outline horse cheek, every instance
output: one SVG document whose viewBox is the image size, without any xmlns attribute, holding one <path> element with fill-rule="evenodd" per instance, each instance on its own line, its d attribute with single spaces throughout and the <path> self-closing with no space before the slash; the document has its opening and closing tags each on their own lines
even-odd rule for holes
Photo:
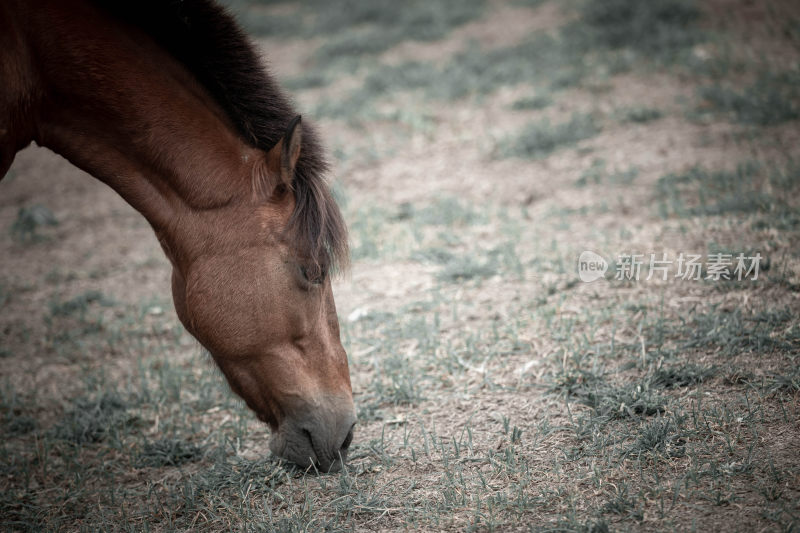
<svg viewBox="0 0 800 533">
<path fill-rule="evenodd" d="M 239 271 L 234 264 L 212 260 L 200 265 L 191 272 L 185 286 L 185 313 L 189 323 L 189 329 L 198 340 L 211 352 L 215 359 L 237 360 L 257 352 L 260 348 L 253 333 L 255 322 L 253 318 L 253 295 L 247 292 L 242 284 L 223 283 L 219 280 L 235 278 Z"/>
</svg>

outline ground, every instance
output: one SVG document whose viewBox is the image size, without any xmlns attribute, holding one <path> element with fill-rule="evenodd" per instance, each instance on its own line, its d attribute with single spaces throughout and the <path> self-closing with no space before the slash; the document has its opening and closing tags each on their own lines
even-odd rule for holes
<svg viewBox="0 0 800 533">
<path fill-rule="evenodd" d="M 796 530 L 800 525 L 800 324 L 800 4 L 788 1 L 472 0 L 251 2 L 240 0 L 230 5 L 256 39 L 277 78 L 290 90 L 305 118 L 320 126 L 334 166 L 330 176 L 350 229 L 352 266 L 333 286 L 360 419 L 348 468 L 336 476 L 299 472 L 269 457 L 268 431 L 232 394 L 211 361 L 178 323 L 169 294 L 169 266 L 145 220 L 111 190 L 43 148 L 22 150 L 0 186 L 0 489 L 0 522 L 4 530 L 556 530 Z M 587 249 L 602 256 L 609 268 L 596 282 L 580 281 L 578 256 Z M 680 255 L 700 255 L 701 280 L 678 277 Z M 643 254 L 638 280 L 624 269 L 631 254 Z M 734 271 L 740 254 L 750 268 L 760 254 L 758 273 Z M 727 278 L 714 279 L 713 265 L 728 263 Z M 670 261 L 666 278 L 650 257 Z"/>
</svg>

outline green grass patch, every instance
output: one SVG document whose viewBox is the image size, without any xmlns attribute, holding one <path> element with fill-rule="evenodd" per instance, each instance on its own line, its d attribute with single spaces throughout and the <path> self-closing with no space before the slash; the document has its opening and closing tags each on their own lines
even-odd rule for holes
<svg viewBox="0 0 800 533">
<path fill-rule="evenodd" d="M 450 283 L 456 283 L 476 279 L 483 279 L 492 277 L 498 273 L 497 268 L 490 259 L 481 259 L 468 256 L 454 257 L 445 263 L 444 268 L 437 273 L 438 280 Z"/>
<path fill-rule="evenodd" d="M 674 364 L 667 366 L 662 366 L 655 370 L 653 374 L 648 380 L 651 385 L 668 389 L 686 387 L 702 383 L 715 375 L 717 370 L 713 367 L 703 366 L 690 363 Z"/>
<path fill-rule="evenodd" d="M 389 0 L 342 0 L 334 3 L 321 0 L 310 0 L 294 3 L 288 13 L 286 5 L 279 14 L 269 9 L 270 5 L 280 3 L 268 1 L 228 0 L 229 4 L 247 31 L 258 36 L 291 38 L 326 37 L 325 42 L 317 51 L 316 56 L 320 62 L 335 61 L 380 53 L 406 40 L 433 41 L 443 38 L 454 28 L 476 19 L 484 13 L 485 0 L 438 0 L 434 2 L 415 0 L 400 3 Z"/>
<path fill-rule="evenodd" d="M 375 360 L 376 379 L 371 381 L 367 397 L 371 400 L 362 405 L 362 411 L 373 411 L 378 407 L 405 405 L 415 405 L 425 399 L 424 387 L 414 365 L 410 364 L 405 355 L 397 353 L 392 353 L 379 361 Z"/>
<path fill-rule="evenodd" d="M 433 41 L 443 38 L 452 29 L 477 18 L 484 12 L 484 0 L 439 0 L 435 2 L 420 0 L 399 3 L 391 0 L 346 0 L 342 2 L 321 2 L 317 15 L 316 32 L 334 36 L 316 51 L 316 55 L 319 62 L 337 61 L 344 58 L 378 54 L 403 41 Z"/>
<path fill-rule="evenodd" d="M 571 146 L 583 140 L 596 136 L 602 130 L 590 114 L 576 114 L 569 121 L 553 124 L 548 120 L 544 120 L 530 124 L 515 136 L 501 141 L 498 146 L 498 153 L 504 157 L 514 157 L 537 158 L 544 157 L 561 148 Z"/>
<path fill-rule="evenodd" d="M 292 91 L 298 91 L 317 88 L 324 87 L 331 82 L 331 75 L 326 71 L 321 71 L 312 70 L 301 74 L 283 81 L 283 85 L 288 89 Z"/>
<path fill-rule="evenodd" d="M 645 380 L 650 386 L 668 388 L 688 386 L 701 383 L 717 374 L 717 368 L 682 362 L 686 353 L 700 352 L 727 357 L 742 355 L 756 356 L 776 353 L 793 354 L 800 351 L 800 329 L 793 323 L 791 309 L 783 308 L 749 312 L 741 309 L 720 309 L 715 306 L 707 310 L 690 312 L 688 316 L 671 319 L 659 318 L 644 318 L 637 327 L 640 334 L 647 339 L 646 356 L 642 354 L 643 346 L 639 343 L 617 343 L 614 350 L 630 357 L 630 363 L 646 360 L 658 363 Z"/>
<path fill-rule="evenodd" d="M 424 263 L 431 263 L 441 265 L 445 265 L 458 259 L 455 253 L 441 246 L 430 246 L 415 251 L 410 255 L 412 260 Z"/>
<path fill-rule="evenodd" d="M 426 248 L 413 253 L 411 258 L 417 261 L 439 264 L 443 267 L 437 272 L 436 277 L 439 281 L 450 283 L 460 283 L 472 280 L 480 280 L 487 279 L 500 274 L 519 279 L 523 277 L 525 268 L 518 256 L 515 244 L 510 241 L 488 250 L 474 249 L 466 253 L 456 253 L 443 249 L 434 251 L 430 248 Z"/>
<path fill-rule="evenodd" d="M 764 311 L 750 315 L 737 309 L 732 311 L 718 310 L 695 315 L 681 330 L 682 348 L 687 349 L 695 349 L 714 352 L 726 356 L 745 354 L 768 354 L 773 352 L 796 353 L 800 350 L 800 332 L 794 324 L 792 312 L 787 309 Z"/>
<path fill-rule="evenodd" d="M 665 412 L 669 398 L 660 393 L 661 384 L 648 377 L 635 381 L 619 384 L 611 383 L 604 374 L 577 368 L 566 368 L 553 374 L 552 390 L 565 392 L 567 396 L 592 409 L 594 417 L 600 417 L 604 420 L 610 420 L 650 416 Z"/>
<path fill-rule="evenodd" d="M 635 442 L 626 450 L 626 455 L 632 455 L 637 456 L 646 455 L 668 457 L 680 457 L 685 455 L 685 450 L 687 431 L 684 426 L 684 421 L 681 417 L 673 416 L 664 416 L 645 422 L 639 427 Z"/>
<path fill-rule="evenodd" d="M 649 416 L 664 412 L 668 400 L 646 382 L 636 382 L 618 386 L 608 384 L 602 381 L 597 381 L 590 385 L 578 389 L 573 392 L 580 402 L 592 408 L 596 415 L 613 419 L 640 416 Z"/>
<path fill-rule="evenodd" d="M 638 507 L 638 499 L 636 495 L 630 493 L 629 488 L 624 485 L 621 487 L 615 487 L 613 497 L 601 507 L 600 512 L 604 514 L 614 514 L 624 516 L 631 516 L 638 520 L 642 520 L 641 511 Z"/>
<path fill-rule="evenodd" d="M 137 424 L 139 418 L 128 412 L 128 404 L 122 397 L 115 393 L 108 392 L 92 397 L 78 398 L 53 429 L 52 433 L 55 438 L 65 440 L 80 445 L 97 443 L 101 442 L 123 430 Z"/>
<path fill-rule="evenodd" d="M 137 462 L 138 466 L 153 467 L 179 466 L 187 463 L 199 461 L 203 456 L 205 449 L 203 446 L 197 445 L 178 438 L 164 437 L 156 440 L 145 442 L 141 450 L 138 455 Z"/>
<path fill-rule="evenodd" d="M 530 8 L 535 8 L 547 2 L 549 0 L 514 0 L 513 4 L 517 5 Z"/>
<path fill-rule="evenodd" d="M 783 210 L 776 213 L 765 216 L 758 219 L 753 222 L 752 227 L 755 230 L 763 230 L 773 228 L 779 231 L 796 231 L 800 230 L 800 213 L 793 210 Z"/>
<path fill-rule="evenodd" d="M 409 204 L 402 204 L 397 215 L 398 220 L 412 219 L 420 224 L 438 226 L 444 226 L 453 228 L 462 227 L 485 222 L 486 218 L 471 202 L 448 196 L 443 196 L 434 199 L 430 204 L 419 207 Z"/>
<path fill-rule="evenodd" d="M 578 84 L 589 71 L 584 63 L 583 54 L 562 37 L 541 33 L 520 44 L 508 47 L 485 49 L 474 43 L 455 55 L 442 66 L 416 61 L 410 61 L 397 65 L 379 65 L 369 69 L 362 86 L 344 97 L 323 100 L 317 107 L 315 113 L 336 118 L 374 118 L 378 115 L 375 109 L 375 103 L 400 91 L 419 91 L 423 96 L 436 100 L 452 100 L 489 94 L 499 87 L 512 86 L 525 83 L 540 84 L 548 80 L 553 89 L 562 89 Z"/>
<path fill-rule="evenodd" d="M 93 290 L 89 290 L 75 296 L 75 297 L 62 301 L 52 301 L 49 306 L 50 315 L 54 317 L 64 317 L 73 315 L 84 316 L 92 304 L 107 306 L 113 305 L 112 301 L 104 296 L 101 291 Z"/>
<path fill-rule="evenodd" d="M 384 49 L 404 40 L 419 40 L 428 41 L 441 39 L 453 28 L 462 25 L 479 17 L 484 11 L 484 0 L 441 0 L 434 2 L 415 0 L 400 3 L 389 0 L 346 0 L 334 4 L 320 0 L 315 7 L 316 16 L 315 33 L 334 34 L 342 34 L 359 27 L 371 27 L 376 31 L 375 36 L 386 44 Z M 329 56 L 324 46 L 320 51 L 323 57 Z"/>
<path fill-rule="evenodd" d="M 249 484 L 252 489 L 268 490 L 276 487 L 280 482 L 284 469 L 276 462 L 261 460 L 250 460 L 233 456 L 221 454 L 212 467 L 194 477 L 194 483 L 187 488 L 192 491 L 206 493 L 219 499 L 222 491 L 237 491 Z"/>
<path fill-rule="evenodd" d="M 176 522 L 184 528 L 190 528 L 197 516 L 202 513 L 206 515 L 203 521 L 210 525 L 216 522 L 218 527 L 222 527 L 227 521 L 252 514 L 255 510 L 256 501 L 264 503 L 264 498 L 274 498 L 276 488 L 283 484 L 287 478 L 286 468 L 279 461 L 263 459 L 248 459 L 234 455 L 220 446 L 210 453 L 211 465 L 183 479 L 181 483 L 166 485 L 167 492 L 156 492 L 149 503 L 157 508 L 164 507 L 167 520 Z M 258 495 L 254 502 L 248 501 L 248 495 Z M 261 515 L 261 521 L 268 517 Z"/>
<path fill-rule="evenodd" d="M 487 94 L 502 86 L 511 86 L 523 83 L 542 83 L 549 79 L 554 88 L 561 89 L 577 84 L 588 72 L 580 51 L 573 48 L 563 35 L 536 34 L 529 40 L 518 45 L 502 48 L 484 49 L 474 44 L 453 57 L 440 71 L 438 75 L 427 88 L 428 94 L 436 98 L 449 99 L 456 99 L 471 95 Z"/>
<path fill-rule="evenodd" d="M 770 381 L 768 388 L 773 391 L 777 391 L 792 396 L 800 392 L 800 368 L 796 367 L 785 372 L 772 375 Z"/>
<path fill-rule="evenodd" d="M 11 383 L 6 383 L 0 390 L 0 428 L 6 436 L 13 437 L 28 434 L 38 427 L 38 421 L 29 414 L 29 407 L 34 403 L 33 398 L 23 397 L 14 387 Z"/>
<path fill-rule="evenodd" d="M 737 122 L 755 126 L 770 126 L 800 119 L 800 73 L 796 71 L 777 72 L 767 72 L 760 74 L 752 84 L 743 88 L 723 86 L 719 84 L 700 89 L 699 93 L 702 100 L 699 112 L 712 112 L 722 114 Z"/>
<path fill-rule="evenodd" d="M 26 434 L 31 432 L 38 427 L 38 423 L 36 419 L 29 415 L 22 413 L 13 412 L 8 414 L 3 423 L 3 430 L 6 435 L 11 436 L 17 436 Z"/>
<path fill-rule="evenodd" d="M 280 37 L 287 38 L 304 36 L 306 31 L 311 30 L 305 23 L 305 17 L 300 3 L 289 13 L 284 13 L 277 14 L 268 8 L 281 2 L 266 0 L 224 0 L 220 3 L 228 7 L 245 30 L 252 35 L 268 37 Z"/>
<path fill-rule="evenodd" d="M 767 169 L 764 165 L 751 161 L 737 166 L 735 170 L 710 170 L 700 167 L 696 167 L 681 173 L 670 173 L 660 178 L 656 185 L 659 209 L 664 218 L 672 215 L 685 216 L 711 216 L 759 213 L 768 214 L 787 221 L 791 226 L 795 209 L 788 203 L 792 198 L 793 193 L 800 188 L 800 172 L 797 165 L 791 164 L 782 168 Z"/>
<path fill-rule="evenodd" d="M 347 96 L 320 101 L 315 113 L 336 118 L 377 118 L 375 103 L 401 91 L 419 91 L 428 98 L 448 101 L 489 94 L 498 88 L 526 84 L 555 91 L 577 86 L 588 78 L 604 78 L 629 69 L 634 61 L 673 57 L 690 45 L 702 40 L 695 23 L 699 13 L 689 1 L 671 0 L 649 3 L 632 0 L 615 0 L 611 2 L 586 2 L 581 18 L 555 32 L 536 32 L 524 42 L 511 46 L 486 49 L 473 42 L 441 66 L 415 61 L 397 65 L 379 65 L 336 61 L 381 52 L 400 40 L 394 31 L 381 24 L 357 24 L 318 51 L 316 69 L 340 71 L 346 63 L 348 73 L 363 66 L 366 76 L 363 85 Z M 298 86 L 318 86 L 334 76 L 314 74 L 309 80 L 302 77 L 294 83 Z M 540 109 L 550 103 L 543 97 L 520 101 L 516 109 Z M 454 20 L 460 21 L 474 15 L 472 7 L 464 7 L 466 14 L 453 13 Z M 422 28 L 409 33 L 413 38 L 425 40 L 428 30 Z M 653 116 L 637 115 L 634 119 L 655 120 Z M 632 49 L 642 53 L 632 58 L 628 52 Z M 405 24 L 392 22 L 402 29 Z M 433 29 L 432 35 L 442 33 Z"/>
<path fill-rule="evenodd" d="M 674 60 L 681 52 L 703 40 L 704 36 L 698 27 L 701 14 L 695 2 L 688 0 L 661 0 L 644 2 L 637 0 L 613 0 L 593 1 L 584 2 L 581 12 L 582 20 L 587 29 L 587 36 L 597 45 L 615 49 L 624 48 L 638 52 L 649 58 L 656 58 L 662 60 Z"/>
<path fill-rule="evenodd" d="M 632 107 L 621 111 L 621 118 L 622 122 L 639 123 L 647 123 L 660 119 L 665 115 L 662 111 L 656 108 L 648 107 Z"/>
<path fill-rule="evenodd" d="M 29 244 L 41 241 L 46 237 L 39 232 L 42 228 L 58 226 L 59 222 L 50 209 L 42 205 L 33 205 L 19 208 L 16 219 L 10 228 L 10 232 L 13 238 L 18 241 L 24 243 Z"/>
<path fill-rule="evenodd" d="M 0 282 L 0 310 L 2 310 L 5 305 L 11 300 L 12 293 L 10 289 L 6 285 L 5 283 Z"/>
<path fill-rule="evenodd" d="M 598 185 L 602 184 L 609 185 L 628 185 L 632 183 L 639 174 L 638 167 L 632 166 L 625 170 L 608 170 L 605 159 L 595 159 L 592 163 L 580 176 L 575 182 L 575 187 L 584 187 L 590 185 Z"/>
<path fill-rule="evenodd" d="M 546 108 L 552 104 L 552 97 L 548 95 L 536 95 L 534 96 L 524 97 L 517 100 L 512 104 L 512 109 L 517 110 L 538 110 Z"/>
</svg>

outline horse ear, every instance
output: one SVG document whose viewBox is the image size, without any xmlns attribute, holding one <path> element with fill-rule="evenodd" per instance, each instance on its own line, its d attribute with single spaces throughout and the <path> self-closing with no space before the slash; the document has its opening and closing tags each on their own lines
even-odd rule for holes
<svg viewBox="0 0 800 533">
<path fill-rule="evenodd" d="M 293 180 L 295 168 L 300 155 L 302 138 L 301 116 L 297 115 L 290 123 L 282 140 L 281 169 L 281 178 L 290 188 Z"/>
<path fill-rule="evenodd" d="M 275 178 L 278 178 L 280 183 L 291 189 L 293 180 L 295 167 L 300 155 L 302 136 L 301 118 L 298 114 L 290 123 L 283 137 L 267 154 L 267 164 L 269 173 Z"/>
<path fill-rule="evenodd" d="M 265 161 L 266 165 L 266 172 L 256 170 L 256 183 L 254 188 L 258 196 L 264 198 L 270 198 L 275 189 L 276 185 L 282 185 L 287 189 L 292 190 L 295 167 L 300 156 L 302 136 L 301 118 L 298 114 L 290 123 L 283 137 L 277 144 L 266 153 Z"/>
</svg>

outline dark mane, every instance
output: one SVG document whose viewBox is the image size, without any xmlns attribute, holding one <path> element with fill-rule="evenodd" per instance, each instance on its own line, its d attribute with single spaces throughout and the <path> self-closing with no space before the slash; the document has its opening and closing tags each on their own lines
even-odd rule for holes
<svg viewBox="0 0 800 533">
<path fill-rule="evenodd" d="M 265 69 L 248 38 L 230 14 L 212 0 L 94 0 L 99 6 L 128 23 L 140 28 L 187 68 L 209 92 L 226 112 L 243 138 L 255 147 L 267 151 L 280 140 L 290 122 L 297 114 L 288 99 Z M 300 252 L 324 268 L 345 266 L 348 258 L 346 229 L 339 210 L 323 177 L 327 167 L 316 132 L 304 120 L 302 150 L 296 169 L 294 184 L 296 207 L 287 228 Z"/>
</svg>

